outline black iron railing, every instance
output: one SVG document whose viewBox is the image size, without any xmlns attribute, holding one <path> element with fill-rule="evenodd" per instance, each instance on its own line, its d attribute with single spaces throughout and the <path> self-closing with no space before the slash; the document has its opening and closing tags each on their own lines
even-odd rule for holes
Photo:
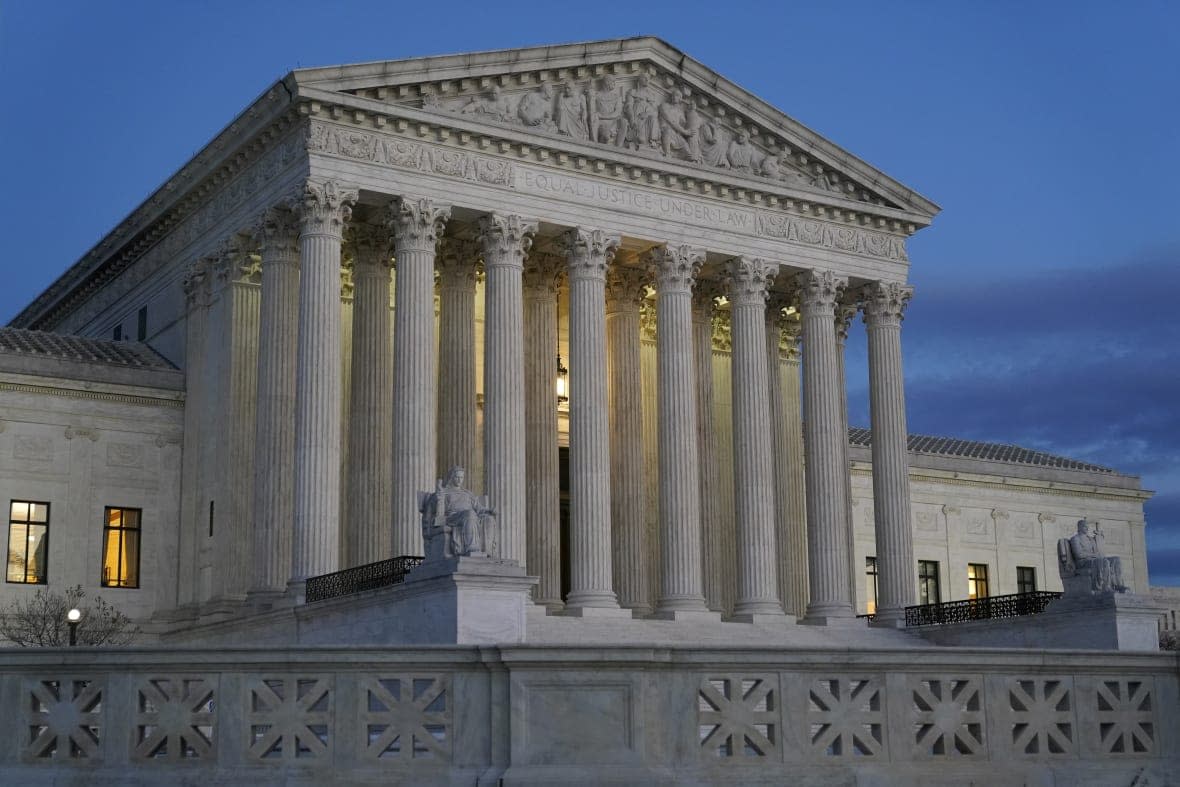
<svg viewBox="0 0 1180 787">
<path fill-rule="evenodd" d="M 401 556 L 310 578 L 306 582 L 305 603 L 312 603 L 338 597 L 389 586 L 403 582 L 408 571 L 421 563 L 424 558 L 416 556 Z"/>
<path fill-rule="evenodd" d="M 906 607 L 906 626 L 921 626 L 1021 616 L 1042 613 L 1049 602 L 1061 596 L 1061 592 L 1035 591 L 1034 592 L 996 596 L 934 604 Z"/>
</svg>

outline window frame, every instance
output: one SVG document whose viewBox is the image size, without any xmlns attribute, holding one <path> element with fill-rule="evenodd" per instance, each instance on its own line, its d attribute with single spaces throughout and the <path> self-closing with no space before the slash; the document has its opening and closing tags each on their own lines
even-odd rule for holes
<svg viewBox="0 0 1180 787">
<path fill-rule="evenodd" d="M 877 557 L 869 555 L 865 559 L 866 595 L 866 610 L 865 614 L 871 615 L 875 615 L 877 610 L 879 599 L 879 566 Z"/>
<path fill-rule="evenodd" d="M 141 585 L 143 508 L 124 506 L 104 506 L 102 550 L 100 557 L 100 586 L 104 588 L 117 589 L 139 589 Z M 108 539 L 115 534 L 119 537 L 118 565 L 122 564 L 122 558 L 125 553 L 125 545 L 132 533 L 134 537 L 135 549 L 134 584 L 127 584 L 121 577 L 112 582 L 107 576 Z M 126 514 L 129 510 L 136 512 L 136 525 L 132 528 L 124 524 Z M 116 526 L 110 525 L 110 515 L 112 511 L 120 511 L 120 524 Z"/>
<path fill-rule="evenodd" d="M 918 559 L 918 591 L 920 604 L 941 604 L 940 564 L 938 560 L 926 560 Z M 931 567 L 933 571 L 932 575 L 924 573 L 924 569 Z M 929 591 L 931 584 L 934 591 L 932 601 Z"/>
<path fill-rule="evenodd" d="M 10 578 L 7 560 L 5 578 L 6 584 L 28 585 L 48 585 L 48 564 L 50 541 L 51 503 L 47 501 L 38 501 L 22 499 L 10 499 L 9 506 L 8 547 L 9 556 L 13 552 L 12 542 L 14 525 L 22 525 L 25 529 L 25 533 L 23 557 L 25 567 L 23 580 L 15 580 Z M 28 581 L 28 528 L 33 525 L 45 528 L 42 539 L 44 546 L 42 570 L 39 581 Z M 31 509 L 23 521 L 15 520 L 13 516 L 13 504 L 23 504 L 27 506 L 45 506 L 45 522 L 36 522 L 32 520 Z"/>
<path fill-rule="evenodd" d="M 990 597 L 990 587 L 989 566 L 985 563 L 968 563 L 968 600 L 976 600 Z M 983 593 L 978 592 L 982 586 Z"/>
<path fill-rule="evenodd" d="M 1036 566 L 1016 566 L 1017 592 L 1021 594 L 1029 593 L 1033 593 L 1037 591 L 1037 587 Z M 1031 587 L 1026 589 L 1025 572 L 1031 577 Z"/>
</svg>

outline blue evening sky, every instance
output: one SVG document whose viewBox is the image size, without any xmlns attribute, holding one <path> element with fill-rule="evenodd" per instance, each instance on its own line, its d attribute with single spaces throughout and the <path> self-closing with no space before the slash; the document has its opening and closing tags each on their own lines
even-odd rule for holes
<svg viewBox="0 0 1180 787">
<path fill-rule="evenodd" d="M 910 431 L 1016 443 L 1138 473 L 1157 496 L 1146 506 L 1152 583 L 1180 585 L 1180 328 L 1173 311 L 1180 284 L 1180 121 L 1180 4 L 1172 2 L 777 2 L 438 2 L 212 2 L 0 0 L 0 230 L 3 279 L 0 320 L 6 321 L 115 225 L 269 85 L 292 68 L 637 35 L 655 34 L 943 206 L 944 212 L 911 242 L 912 280 L 917 290 L 904 330 Z M 868 424 L 863 336 L 854 332 L 849 359 L 851 422 Z"/>
</svg>

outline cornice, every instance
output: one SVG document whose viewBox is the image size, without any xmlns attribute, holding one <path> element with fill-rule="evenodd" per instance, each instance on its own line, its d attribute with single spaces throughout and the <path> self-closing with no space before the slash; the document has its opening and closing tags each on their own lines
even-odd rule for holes
<svg viewBox="0 0 1180 787">
<path fill-rule="evenodd" d="M 955 477 L 959 474 L 918 471 L 911 469 L 909 475 L 911 482 L 924 482 L 942 485 L 997 489 L 1002 488 L 1045 495 L 1062 496 L 1083 496 L 1106 500 L 1129 501 L 1145 501 L 1153 497 L 1153 492 L 1145 490 L 1070 484 L 1058 482 L 1047 482 L 1010 476 L 1004 476 L 993 479 L 978 477 L 969 478 Z M 864 477 L 872 477 L 871 466 L 867 467 L 852 467 L 852 475 Z"/>
<path fill-rule="evenodd" d="M 180 409 L 184 407 L 184 395 L 180 393 L 156 397 L 114 393 L 106 391 L 44 385 L 23 384 L 0 381 L 0 391 L 50 395 L 68 398 L 104 401 L 146 406 Z"/>
</svg>

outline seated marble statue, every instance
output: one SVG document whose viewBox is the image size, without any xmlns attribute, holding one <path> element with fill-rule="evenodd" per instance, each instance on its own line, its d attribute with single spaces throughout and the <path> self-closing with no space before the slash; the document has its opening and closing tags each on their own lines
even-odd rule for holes
<svg viewBox="0 0 1180 787">
<path fill-rule="evenodd" d="M 460 556 L 498 556 L 498 527 L 493 511 L 487 506 L 486 498 L 476 496 L 463 487 L 466 472 L 462 466 L 455 466 L 449 471 L 445 480 L 440 479 L 433 493 L 419 492 L 419 509 L 422 515 L 421 523 L 426 562 Z"/>
<path fill-rule="evenodd" d="M 1124 585 L 1120 557 L 1104 555 L 1104 535 L 1087 519 L 1078 520 L 1076 534 L 1067 539 L 1063 538 L 1058 541 L 1059 568 L 1066 595 L 1081 593 L 1127 592 L 1128 588 Z"/>
</svg>

